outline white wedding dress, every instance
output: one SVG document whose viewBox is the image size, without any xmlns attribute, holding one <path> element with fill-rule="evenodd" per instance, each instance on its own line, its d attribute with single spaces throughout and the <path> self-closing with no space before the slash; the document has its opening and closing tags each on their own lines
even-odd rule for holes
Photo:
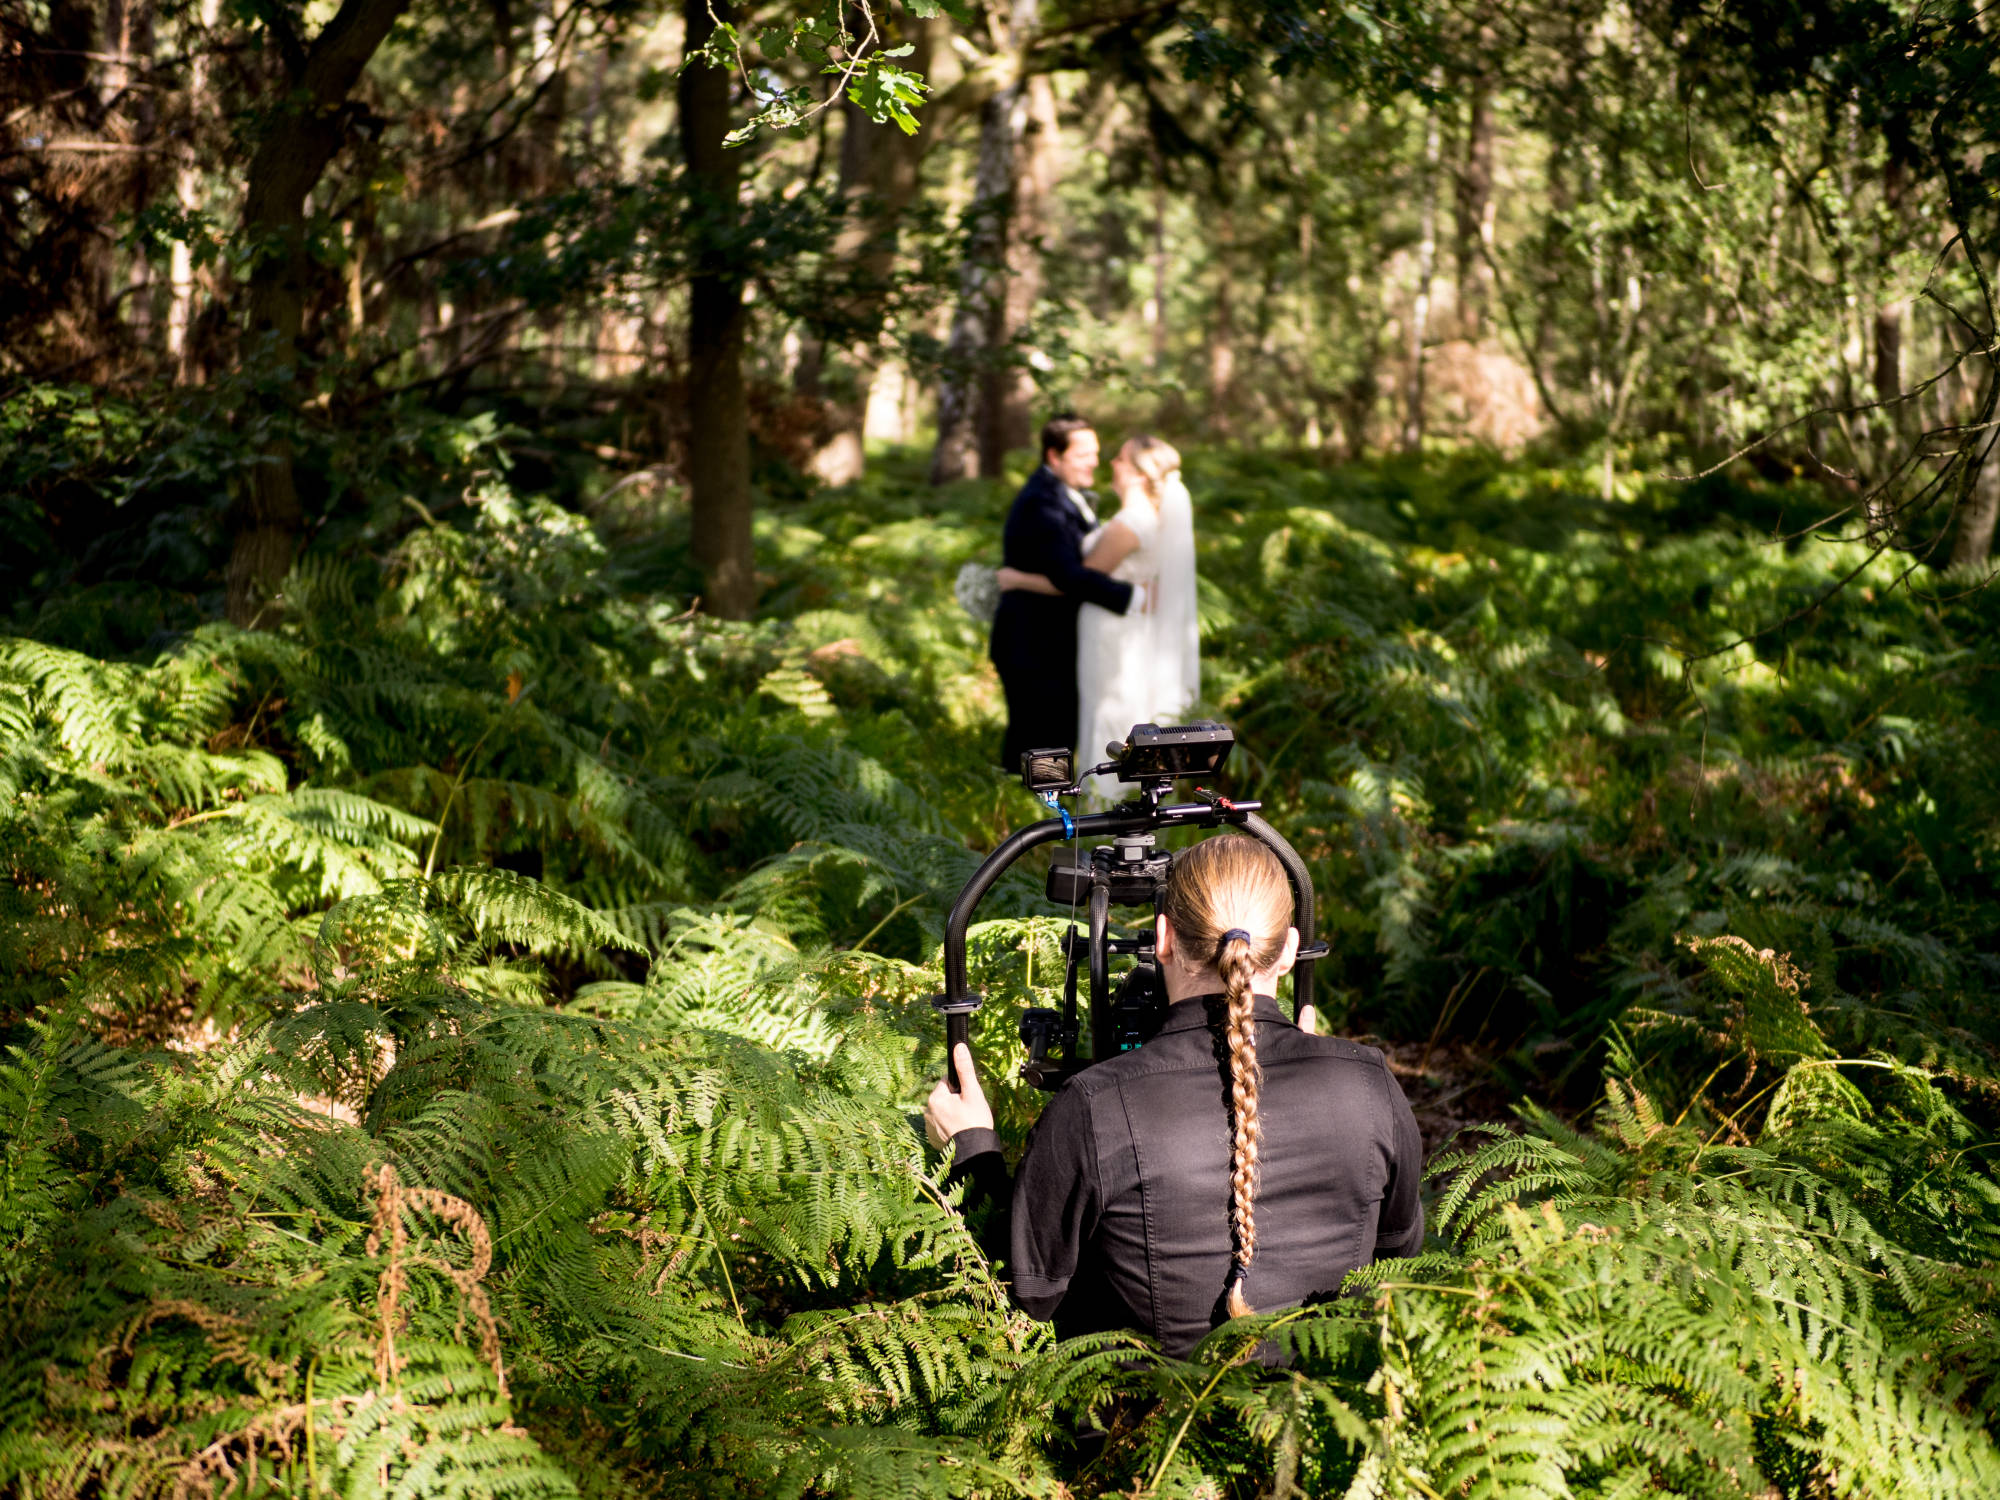
<svg viewBox="0 0 2000 1500">
<path fill-rule="evenodd" d="M 1088 602 L 1081 606 L 1078 623 L 1079 736 L 1076 748 L 1079 771 L 1104 760 L 1107 742 L 1124 740 L 1136 723 L 1178 723 L 1199 696 L 1200 676 L 1195 558 L 1191 499 L 1177 475 L 1165 483 L 1157 512 L 1142 495 L 1125 502 L 1116 518 L 1136 535 L 1140 544 L 1111 574 L 1134 585 L 1132 604 L 1122 617 Z M 1084 795 L 1092 805 L 1108 805 L 1133 791 L 1108 775 L 1087 780 Z"/>
</svg>

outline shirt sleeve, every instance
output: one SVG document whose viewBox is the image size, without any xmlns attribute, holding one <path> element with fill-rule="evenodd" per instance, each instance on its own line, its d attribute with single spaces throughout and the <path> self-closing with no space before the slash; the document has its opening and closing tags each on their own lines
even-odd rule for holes
<svg viewBox="0 0 2000 1500">
<path fill-rule="evenodd" d="M 1012 1186 L 996 1130 L 976 1127 L 957 1132 L 952 1139 L 953 1165 L 946 1180 L 947 1186 L 967 1183 L 961 1206 L 984 1253 L 1005 1279 L 1004 1263 L 1011 1252 L 1010 1222 Z"/>
<path fill-rule="evenodd" d="M 1077 1270 L 1084 1246 L 1095 1231 L 1102 1209 L 1095 1139 L 1089 1097 L 1072 1083 L 1056 1093 L 1032 1133 L 1015 1179 L 1011 1231 L 1013 1294 L 1016 1303 L 1039 1321 L 1053 1318 Z"/>
<path fill-rule="evenodd" d="M 1422 1138 L 1409 1103 L 1393 1073 L 1384 1065 L 1382 1069 L 1390 1117 L 1389 1134 L 1390 1174 L 1382 1202 L 1374 1251 L 1375 1260 L 1413 1256 L 1422 1248 L 1425 1232 L 1425 1218 L 1421 1195 L 1423 1156 Z"/>
</svg>

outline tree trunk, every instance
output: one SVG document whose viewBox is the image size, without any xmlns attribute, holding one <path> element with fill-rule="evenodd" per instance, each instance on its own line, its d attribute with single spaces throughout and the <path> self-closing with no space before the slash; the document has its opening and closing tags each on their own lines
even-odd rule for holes
<svg viewBox="0 0 2000 1500">
<path fill-rule="evenodd" d="M 835 335 L 824 338 L 807 336 L 792 374 L 795 392 L 820 406 L 821 425 L 807 469 L 824 484 L 835 487 L 859 479 L 865 468 L 865 413 L 874 361 L 856 349 L 848 370 L 837 372 L 834 387 L 829 391 L 826 378 L 829 363 L 838 353 L 842 340 Z M 835 240 L 828 258 L 837 275 L 857 276 L 856 264 L 865 247 L 865 221 L 872 216 L 867 201 L 875 147 L 868 117 L 851 100 L 843 99 L 838 109 L 841 137 L 837 195 L 849 217 Z M 859 285 L 835 287 L 833 295 L 862 296 Z"/>
<path fill-rule="evenodd" d="M 825 401 L 826 428 L 810 467 L 825 484 L 843 484 L 861 477 L 868 399 L 881 358 L 878 329 L 895 268 L 900 222 L 919 189 L 922 161 L 937 133 L 928 125 L 913 136 L 874 122 L 853 101 L 843 100 L 839 190 L 850 216 L 835 242 L 832 259 L 848 283 L 842 290 L 850 302 L 844 321 L 862 333 L 845 352 L 849 368 L 831 395 L 822 385 L 826 362 L 835 349 L 817 341 L 805 348 L 797 381 L 802 391 Z M 928 77 L 945 22 L 905 17 L 900 30 L 903 43 L 914 49 L 902 65 Z"/>
<path fill-rule="evenodd" d="M 1900 303 L 1886 302 L 1877 305 L 1873 320 L 1874 348 L 1873 386 L 1876 402 L 1884 403 L 1860 429 L 1873 439 L 1875 472 L 1878 476 L 1892 474 L 1900 460 L 1900 450 L 1914 430 L 1912 405 L 1897 401 L 1902 393 L 1903 308 Z M 1888 148 L 1882 179 L 1885 225 L 1896 225 L 1902 211 L 1907 177 L 1905 164 L 1909 149 L 1907 133 L 1892 116 L 1888 132 Z M 1879 479 L 1870 489 L 1866 515 L 1871 533 L 1885 534 L 1894 529 L 1895 495 L 1886 492 Z M 1890 244 L 1883 244 L 1882 267 L 1886 273 L 1890 263 Z"/>
<path fill-rule="evenodd" d="M 2000 445 L 1988 443 L 1983 462 L 1966 497 L 1953 540 L 1951 563 L 1954 567 L 1984 565 L 1991 556 L 1996 520 L 2000 518 Z"/>
<path fill-rule="evenodd" d="M 1229 437 L 1233 426 L 1235 351 L 1234 268 L 1229 259 L 1231 217 L 1225 208 L 1218 216 L 1216 250 L 1220 273 L 1212 306 L 1207 352 L 1210 425 L 1218 437 Z"/>
<path fill-rule="evenodd" d="M 1017 140 L 1011 211 L 1005 233 L 1005 292 L 990 303 L 997 322 L 988 330 L 988 348 L 1005 350 L 1031 321 L 1042 288 L 1043 238 L 1048 228 L 1048 212 L 1059 174 L 1059 130 L 1053 86 L 1048 77 L 1037 75 L 1025 80 L 1025 121 Z M 1033 441 L 1032 408 L 1036 382 L 1017 359 L 990 362 L 983 375 L 980 423 L 980 473 L 987 478 L 1001 474 L 1008 450 L 1029 447 Z"/>
<path fill-rule="evenodd" d="M 1896 304 L 1886 304 L 1877 308 L 1874 318 L 1875 341 L 1873 381 L 1876 400 L 1892 403 L 1901 392 L 1902 307 Z M 1883 426 L 1891 428 L 1897 427 L 1897 408 L 1892 406 L 1882 410 Z"/>
<path fill-rule="evenodd" d="M 979 158 L 972 205 L 967 210 L 968 232 L 960 276 L 959 298 L 946 350 L 944 373 L 939 395 L 938 432 L 930 470 L 932 484 L 977 476 L 979 461 L 979 405 L 985 361 L 991 356 L 990 337 L 998 317 L 995 304 L 1005 300 L 1006 221 L 1011 208 L 1012 180 L 1019 131 L 1025 126 L 1026 98 L 1022 81 L 997 91 L 982 107 Z"/>
<path fill-rule="evenodd" d="M 1427 110 L 1425 170 L 1418 251 L 1417 279 L 1408 334 L 1409 382 L 1401 447 L 1408 453 L 1420 451 L 1424 430 L 1425 381 L 1425 341 L 1427 336 L 1436 257 L 1436 230 L 1440 136 L 1436 109 Z"/>
<path fill-rule="evenodd" d="M 1983 566 L 1992 556 L 1996 522 L 2000 517 L 2000 443 L 1991 427 L 2000 404 L 2000 362 L 1988 358 L 1986 376 L 1971 411 L 1964 414 L 1965 442 L 1970 457 L 1980 464 L 1961 500 L 1952 541 L 1951 567 Z"/>
<path fill-rule="evenodd" d="M 1152 267 L 1152 299 L 1150 333 L 1150 367 L 1157 372 L 1164 367 L 1167 353 L 1167 310 L 1168 264 L 1166 226 L 1167 195 L 1164 169 L 1156 146 L 1153 152 L 1154 174 L 1151 233 Z"/>
<path fill-rule="evenodd" d="M 1875 353 L 1873 380 L 1877 401 L 1892 402 L 1902 393 L 1902 349 L 1903 309 L 1901 303 L 1884 303 L 1877 308 L 1874 319 Z M 1890 223 L 1899 220 L 1903 207 L 1907 174 L 1903 157 L 1908 148 L 1900 132 L 1892 132 L 1889 155 L 1883 169 L 1883 205 Z M 1883 426 L 1892 432 L 1908 426 L 1901 406 L 1892 406 L 1882 412 Z"/>
<path fill-rule="evenodd" d="M 696 62 L 681 73 L 678 88 L 681 133 L 699 244 L 689 297 L 688 460 L 693 555 L 704 573 L 704 608 L 721 618 L 748 619 L 756 602 L 747 397 L 742 365 L 746 315 L 742 280 L 729 239 L 738 217 L 739 154 L 722 146 L 730 127 L 732 78 L 728 71 Z M 734 7 L 708 0 L 683 0 L 688 56 L 705 45 L 718 22 L 734 23 Z"/>
<path fill-rule="evenodd" d="M 1491 78 L 1483 73 L 1472 81 L 1465 161 L 1456 196 L 1456 244 L 1458 313 L 1464 338 L 1475 342 L 1484 336 L 1491 301 L 1492 271 L 1489 258 L 1494 244 L 1495 208 L 1493 197 L 1494 120 Z M 1481 47 L 1493 46 L 1492 28 L 1482 28 Z"/>
<path fill-rule="evenodd" d="M 157 135 L 159 97 L 150 86 L 155 47 L 155 8 L 152 0 L 113 0 L 106 19 L 115 9 L 117 21 L 116 46 L 120 60 L 111 70 L 118 80 L 119 108 L 133 142 L 151 146 Z M 152 262 L 141 252 L 129 256 L 123 300 L 133 348 L 152 353 L 155 334 Z M 149 153 L 137 155 L 127 176 L 131 211 L 137 215 L 150 205 L 156 189 L 153 158 Z"/>
<path fill-rule="evenodd" d="M 934 485 L 978 474 L 983 431 L 980 409 L 996 326 L 1004 329 L 1009 230 L 1022 139 L 1028 129 L 1032 105 L 1025 70 L 1025 50 L 1038 18 L 1039 0 L 1011 0 L 1005 25 L 995 24 L 995 50 L 1002 55 L 1000 85 L 982 106 L 979 156 L 972 203 L 966 213 L 967 239 L 960 274 L 959 297 L 947 344 L 938 404 L 938 433 L 929 474 Z"/>
<path fill-rule="evenodd" d="M 186 49 L 189 55 L 184 119 L 175 172 L 175 197 L 182 214 L 192 216 L 200 207 L 201 179 L 197 164 L 200 142 L 200 125 L 207 109 L 210 39 L 219 18 L 221 0 L 200 0 L 200 32 Z M 195 365 L 188 338 L 193 319 L 195 284 L 192 247 L 182 240 L 172 245 L 169 271 L 170 289 L 166 344 L 176 383 L 186 384 L 195 377 Z"/>
<path fill-rule="evenodd" d="M 299 348 L 311 261 L 306 242 L 305 199 L 341 145 L 345 131 L 342 105 L 409 0 L 344 0 L 290 77 L 284 104 L 274 112 L 250 164 L 244 212 L 245 238 L 259 250 L 249 281 L 248 310 L 253 356 L 269 360 L 270 374 L 260 416 L 278 435 L 265 441 L 235 507 L 233 548 L 226 577 L 228 618 L 249 626 L 266 617 L 272 597 L 291 565 L 303 527 L 289 441 L 283 434 L 300 399 Z"/>
</svg>

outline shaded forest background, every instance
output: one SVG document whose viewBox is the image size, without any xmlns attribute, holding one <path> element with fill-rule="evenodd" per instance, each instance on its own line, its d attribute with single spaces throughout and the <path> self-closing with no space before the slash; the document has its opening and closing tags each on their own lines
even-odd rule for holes
<svg viewBox="0 0 2000 1500">
<path fill-rule="evenodd" d="M 928 4 L 802 7 L 0 0 L 0 1459 L 0 1488 L 25 1495 L 1522 1496 L 1931 1496 L 2000 1493 L 2000 594 L 1989 585 L 2000 478 L 1994 265 L 2000 257 L 2000 21 L 1979 4 Z M 1388 1050 L 1431 1152 L 1427 1253 L 1357 1275 L 1342 1298 L 1234 1323 L 1179 1361 L 1126 1334 L 1059 1343 L 1011 1309 L 912 1118 L 942 1059 L 930 996 L 946 909 L 985 848 L 1045 810 L 993 766 L 1000 696 L 953 577 L 989 561 L 1039 419 L 1064 405 L 1180 443 L 1197 511 L 1206 710 L 1240 732 L 1230 773 L 1311 863 L 1331 951 L 1319 972 L 1329 1022 Z M 997 887 L 972 938 L 980 1049 L 1011 1150 L 1041 1102 L 1015 1081 L 1017 1007 L 1053 1000 L 1062 927 L 1027 874 Z"/>
<path fill-rule="evenodd" d="M 1343 459 L 1455 441 L 1596 457 L 1606 495 L 1637 476 L 1704 471 L 1761 438 L 1745 462 L 1820 485 L 1827 514 L 1932 567 L 1988 556 L 1996 505 L 1990 441 L 1991 17 L 1879 5 L 1266 7 L 1209 17 L 1169 5 L 745 12 L 709 6 L 434 7 L 391 0 L 251 12 L 121 1 L 8 10 L 0 165 L 6 179 L 4 344 L 12 431 L 31 444 L 79 423 L 94 440 L 48 473 L 17 459 L 7 502 L 31 550 L 9 558 L 9 593 L 119 572 L 196 593 L 223 572 L 231 619 L 254 619 L 309 536 L 434 498 L 442 472 L 425 451 L 482 444 L 522 482 L 580 507 L 614 504 L 682 515 L 708 609 L 741 618 L 757 600 L 748 521 L 757 500 L 859 475 L 867 441 L 933 441 L 932 480 L 997 474 L 1043 411 L 1078 403 L 1119 424 Z M 175 558 L 132 545 L 172 530 Z M 680 67 L 701 46 L 724 66 Z"/>
</svg>

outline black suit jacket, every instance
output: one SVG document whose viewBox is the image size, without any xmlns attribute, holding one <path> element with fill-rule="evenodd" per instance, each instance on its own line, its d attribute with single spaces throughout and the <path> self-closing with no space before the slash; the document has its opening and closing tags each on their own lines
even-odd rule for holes
<svg viewBox="0 0 2000 1500">
<path fill-rule="evenodd" d="M 1044 465 L 1035 471 L 1013 502 L 1003 533 L 1003 560 L 1009 567 L 1045 575 L 1063 592 L 1058 597 L 1017 590 L 1002 594 L 991 637 L 991 656 L 1004 675 L 1013 667 L 1036 671 L 1075 690 L 1076 616 L 1082 602 L 1095 603 L 1122 616 L 1130 604 L 1134 586 L 1082 565 L 1082 542 L 1089 528 L 1052 471 Z"/>
<path fill-rule="evenodd" d="M 1133 586 L 1082 565 L 1082 543 L 1089 527 L 1054 474 L 1044 465 L 1032 475 L 1013 503 L 1003 532 L 1003 560 L 1012 567 L 1045 575 L 1063 592 L 1056 597 L 1022 590 L 1002 593 L 991 636 L 990 655 L 998 670 L 1008 703 L 1008 725 L 1002 746 L 1002 765 L 1015 769 L 1023 750 L 1074 745 L 1078 734 L 1077 617 L 1081 603 L 1091 602 L 1122 615 L 1131 603 Z"/>
</svg>

